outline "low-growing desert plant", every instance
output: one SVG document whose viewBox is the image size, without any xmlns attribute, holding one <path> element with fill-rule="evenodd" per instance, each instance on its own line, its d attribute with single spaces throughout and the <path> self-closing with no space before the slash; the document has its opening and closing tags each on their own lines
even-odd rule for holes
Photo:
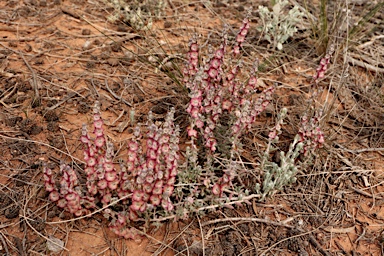
<svg viewBox="0 0 384 256">
<path fill-rule="evenodd" d="M 301 21 L 304 14 L 301 12 L 297 6 L 295 6 L 286 13 L 284 9 L 288 4 L 288 0 L 275 0 L 271 12 L 266 6 L 259 6 L 259 14 L 263 25 L 258 28 L 264 34 L 264 38 L 271 44 L 273 49 L 282 50 L 285 42 L 297 32 L 296 24 Z"/>
<path fill-rule="evenodd" d="M 155 123 L 150 112 L 146 124 L 134 128 L 132 139 L 128 141 L 127 154 L 119 167 L 113 161 L 114 156 L 113 144 L 108 141 L 104 132 L 99 103 L 95 104 L 93 116 L 93 138 L 89 135 L 86 124 L 83 126 L 81 138 L 84 148 L 84 158 L 86 166 L 82 175 L 86 177 L 86 184 L 81 184 L 75 171 L 65 163 L 60 166 L 59 185 L 56 185 L 55 174 L 51 169 L 44 167 L 45 188 L 49 193 L 49 198 L 60 207 L 77 216 L 84 216 L 99 208 L 103 208 L 104 216 L 110 220 L 110 227 L 117 235 L 133 239 L 138 233 L 132 224 L 138 221 L 157 221 L 169 218 L 188 218 L 190 213 L 202 213 L 206 210 L 235 203 L 246 202 L 248 198 L 257 197 L 262 199 L 294 181 L 298 169 L 303 167 L 306 157 L 311 155 L 324 143 L 324 136 L 320 128 L 320 113 L 312 118 L 303 117 L 301 129 L 293 140 L 288 152 L 282 152 L 280 166 L 270 160 L 270 151 L 279 138 L 287 110 L 283 108 L 275 126 L 271 128 L 265 152 L 259 152 L 262 158 L 259 168 L 251 168 L 242 162 L 242 139 L 249 131 L 257 119 L 270 103 L 276 86 L 262 89 L 257 88 L 257 60 L 248 75 L 244 71 L 240 76 L 240 71 L 243 67 L 241 60 L 241 48 L 249 29 L 249 20 L 245 18 L 231 49 L 228 45 L 226 30 L 223 32 L 221 45 L 214 51 L 212 46 L 208 46 L 208 55 L 205 59 L 196 38 L 190 40 L 183 82 L 188 90 L 189 102 L 185 111 L 189 114 L 189 125 L 186 132 L 189 138 L 188 145 L 183 155 L 179 148 L 180 143 L 179 128 L 174 122 L 174 109 L 170 110 L 161 126 Z M 322 78 L 329 62 L 329 55 L 322 62 L 314 78 L 315 82 Z M 260 182 L 254 182 L 255 187 L 249 187 L 242 182 L 242 177 L 252 174 Z M 146 129 L 145 137 L 141 132 Z"/>
<path fill-rule="evenodd" d="M 113 22 L 117 21 L 121 21 L 127 23 L 132 27 L 137 30 L 139 30 L 151 28 L 154 19 L 158 18 L 162 13 L 166 4 L 166 1 L 160 0 L 161 1 L 153 0 L 138 1 L 136 0 L 104 0 L 106 4 L 107 4 L 115 10 L 108 17 L 109 21 Z"/>
<path fill-rule="evenodd" d="M 80 216 L 88 214 L 98 206 L 106 208 L 103 213 L 109 218 L 113 218 L 109 227 L 117 234 L 129 238 L 134 238 L 136 233 L 134 229 L 127 229 L 125 224 L 130 221 L 136 221 L 146 212 L 151 212 L 158 206 L 171 213 L 174 207 L 170 198 L 174 189 L 178 168 L 179 152 L 179 128 L 173 124 L 173 109 L 169 112 L 164 123 L 161 128 L 154 124 L 150 113 L 148 118 L 147 127 L 145 153 L 143 153 L 141 141 L 141 131 L 139 126 L 134 129 L 133 137 L 128 144 L 127 158 L 118 169 L 113 162 L 114 153 L 113 144 L 108 142 L 103 130 L 103 124 L 98 101 L 94 108 L 93 138 L 89 135 L 86 125 L 83 126 L 81 140 L 84 146 L 84 159 L 86 163 L 84 171 L 86 175 L 86 184 L 80 184 L 74 170 L 67 164 L 60 165 L 60 186 L 56 187 L 51 168 L 44 167 L 44 174 L 45 188 L 50 193 L 49 197 L 51 201 L 56 202 L 59 207 L 63 208 L 76 216 Z M 108 204 L 117 200 L 122 200 L 120 212 L 113 210 Z"/>
</svg>

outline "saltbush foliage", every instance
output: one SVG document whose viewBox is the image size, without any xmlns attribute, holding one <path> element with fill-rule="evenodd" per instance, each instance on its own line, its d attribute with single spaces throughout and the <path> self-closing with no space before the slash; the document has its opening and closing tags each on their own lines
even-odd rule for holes
<svg viewBox="0 0 384 256">
<path fill-rule="evenodd" d="M 163 12 L 166 5 L 166 1 L 160 0 L 145 0 L 141 1 L 135 0 L 104 0 L 105 3 L 113 8 L 115 10 L 108 16 L 108 20 L 111 22 L 121 21 L 127 23 L 132 27 L 137 30 L 143 30 L 151 28 L 154 20 L 159 18 L 159 17 Z"/>
<path fill-rule="evenodd" d="M 284 44 L 288 39 L 288 38 L 293 36 L 293 34 L 297 32 L 296 24 L 301 21 L 301 20 L 304 15 L 296 6 L 289 10 L 288 14 L 284 14 L 284 9 L 288 4 L 288 0 L 275 0 L 271 12 L 266 6 L 259 6 L 259 14 L 263 25 L 257 28 L 264 33 L 264 38 L 271 44 L 274 49 L 282 50 Z"/>
<path fill-rule="evenodd" d="M 230 49 L 225 29 L 223 33 L 221 45 L 215 50 L 210 45 L 207 56 L 202 52 L 196 38 L 192 38 L 189 44 L 183 82 L 188 90 L 189 102 L 185 110 L 189 115 L 189 125 L 186 131 L 189 139 L 185 153 L 180 150 L 180 129 L 174 122 L 174 109 L 170 110 L 162 124 L 157 126 L 149 112 L 147 122 L 143 125 L 135 127 L 131 138 L 127 144 L 127 153 L 119 166 L 113 162 L 115 156 L 113 145 L 105 136 L 99 103 L 95 104 L 93 116 L 93 136 L 88 132 L 86 124 L 83 126 L 81 138 L 86 166 L 81 175 L 86 179 L 85 185 L 80 183 L 76 172 L 68 164 L 62 164 L 58 175 L 45 166 L 44 171 L 45 188 L 49 193 L 49 199 L 65 210 L 77 216 L 84 216 L 102 207 L 104 215 L 110 222 L 110 227 L 117 235 L 127 238 L 135 238 L 138 230 L 132 226 L 139 221 L 149 222 L 164 219 L 189 218 L 190 213 L 203 213 L 207 209 L 231 205 L 236 202 L 245 202 L 250 193 L 262 199 L 295 180 L 295 175 L 307 157 L 313 155 L 315 150 L 324 144 L 324 136 L 320 128 L 321 112 L 311 118 L 303 117 L 298 135 L 293 140 L 287 153 L 281 152 L 280 164 L 270 161 L 270 153 L 274 145 L 279 139 L 287 110 L 282 109 L 276 125 L 271 128 L 265 152 L 259 152 L 262 159 L 258 169 L 250 168 L 241 161 L 242 139 L 249 131 L 257 119 L 270 103 L 276 88 L 274 86 L 260 90 L 257 85 L 257 61 L 249 73 L 242 71 L 241 50 L 249 29 L 249 21 L 246 17 Z M 328 54 L 322 61 L 313 81 L 322 78 L 329 62 Z M 259 177 L 259 181 L 254 181 L 255 187 L 246 187 L 241 180 L 243 175 Z M 54 176 L 59 176 L 57 183 Z"/>
</svg>

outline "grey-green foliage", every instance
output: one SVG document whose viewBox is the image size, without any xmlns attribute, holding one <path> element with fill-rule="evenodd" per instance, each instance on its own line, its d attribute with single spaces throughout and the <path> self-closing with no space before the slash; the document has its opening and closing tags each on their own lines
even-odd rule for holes
<svg viewBox="0 0 384 256">
<path fill-rule="evenodd" d="M 267 196 L 269 196 L 283 188 L 284 186 L 296 181 L 295 175 L 297 174 L 300 164 L 297 160 L 303 149 L 303 142 L 300 142 L 300 136 L 296 135 L 293 142 L 290 145 L 288 152 L 280 151 L 280 164 L 270 161 L 270 151 L 279 149 L 272 148 L 272 144 L 279 142 L 279 136 L 281 133 L 281 129 L 288 110 L 284 107 L 280 112 L 275 126 L 271 130 L 269 136 L 269 142 L 262 159 L 261 164 L 261 169 L 263 172 L 263 180 L 262 184 L 257 183 L 255 189 L 257 194 L 261 194 L 263 200 Z"/>
<path fill-rule="evenodd" d="M 280 190 L 285 186 L 296 181 L 295 175 L 298 171 L 298 163 L 295 163 L 300 154 L 303 147 L 303 143 L 299 141 L 299 136 L 297 135 L 294 140 L 290 145 L 288 152 L 286 153 L 282 151 L 280 153 L 280 165 L 267 159 L 263 160 L 262 168 L 264 172 L 263 178 L 263 182 L 261 192 L 260 189 L 260 184 L 257 184 L 256 189 L 258 193 L 262 194 L 262 199 Z M 268 155 L 264 157 L 269 158 Z"/>
<path fill-rule="evenodd" d="M 134 29 L 139 30 L 152 28 L 153 19 L 159 17 L 162 13 L 166 5 L 166 1 L 162 0 L 107 0 L 103 1 L 114 8 L 114 12 L 108 16 L 108 21 L 115 22 L 119 20 L 129 23 Z"/>
<path fill-rule="evenodd" d="M 304 13 L 300 12 L 297 6 L 293 7 L 287 14 L 284 10 L 285 6 L 288 4 L 288 0 L 276 0 L 271 12 L 267 7 L 263 6 L 259 6 L 259 13 L 263 24 L 261 27 L 257 28 L 264 33 L 264 38 L 271 43 L 273 48 L 277 48 L 280 51 L 283 47 L 283 43 L 285 43 L 289 37 L 293 36 L 293 35 L 297 30 L 296 24 L 302 20 Z"/>
</svg>

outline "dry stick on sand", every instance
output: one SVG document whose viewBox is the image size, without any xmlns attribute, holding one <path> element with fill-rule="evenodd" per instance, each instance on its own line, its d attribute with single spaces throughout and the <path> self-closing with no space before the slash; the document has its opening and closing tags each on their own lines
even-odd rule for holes
<svg viewBox="0 0 384 256">
<path fill-rule="evenodd" d="M 241 199 L 240 199 L 237 201 L 233 201 L 228 203 L 205 206 L 198 209 L 187 213 L 198 212 L 204 211 L 207 210 L 211 210 L 219 207 L 223 207 L 235 204 L 238 204 L 246 202 L 254 198 L 259 198 L 262 196 L 258 194 L 251 194 L 253 195 L 246 196 Z M 177 216 L 175 215 L 170 215 L 170 216 L 159 218 L 151 220 L 153 222 L 159 222 L 172 219 L 176 219 Z"/>
<path fill-rule="evenodd" d="M 38 102 L 40 102 L 39 87 L 38 80 L 35 72 L 29 64 L 25 58 L 22 52 L 14 50 L 10 48 L 5 46 L 4 44 L 0 43 L 0 45 L 7 49 L 12 51 L 13 52 L 18 54 L 23 60 L 26 65 L 30 71 L 32 75 L 32 79 L 31 83 L 34 89 L 35 95 L 35 96 L 32 102 L 32 105 L 35 104 L 36 100 Z"/>
<path fill-rule="evenodd" d="M 131 194 L 129 194 L 115 201 L 113 201 L 107 205 L 97 210 L 86 215 L 75 218 L 74 218 L 67 220 L 60 221 L 54 222 L 46 222 L 46 224 L 58 224 L 70 222 L 77 220 L 78 220 L 90 217 L 102 211 L 107 208 L 116 204 L 123 200 L 127 199 L 133 195 Z M 22 217 L 26 218 L 25 216 Z"/>
<path fill-rule="evenodd" d="M 32 79 L 31 83 L 34 89 L 35 95 L 34 100 L 33 98 L 32 104 L 35 104 L 36 100 L 38 102 L 40 102 L 39 87 L 39 85 L 36 73 L 35 72 L 29 64 L 27 60 L 25 58 L 23 53 L 19 51 L 14 50 L 6 46 L 2 43 L 0 41 L 0 45 L 9 50 L 13 52 L 18 54 L 23 60 L 26 65 L 30 71 L 32 75 Z"/>
<path fill-rule="evenodd" d="M 309 240 L 314 247 L 318 250 L 325 256 L 331 256 L 331 254 L 326 251 L 313 236 L 312 233 L 316 231 L 319 228 L 309 231 L 305 232 L 304 230 L 296 228 L 294 231 L 298 231 L 303 233 L 290 237 L 288 237 L 276 243 L 271 246 L 266 250 L 259 255 L 262 256 L 263 256 L 274 247 L 283 242 L 288 240 L 306 235 L 310 236 L 309 237 Z"/>
<path fill-rule="evenodd" d="M 0 138 L 2 138 L 12 140 L 28 142 L 35 143 L 41 145 L 46 146 L 52 149 L 65 155 L 66 155 L 71 158 L 73 162 L 85 163 L 83 161 L 63 151 L 48 144 L 43 142 L 33 140 L 25 139 L 10 137 L 6 135 L 1 134 L 2 132 L 4 133 L 5 131 L 0 131 Z"/>
<path fill-rule="evenodd" d="M 9 108 L 11 107 L 7 105 L 4 101 L 12 95 L 14 95 L 12 94 L 16 91 L 17 87 L 17 85 L 16 83 L 14 87 L 13 85 L 12 91 L 10 88 L 2 94 L 4 95 L 9 89 L 11 91 L 6 95 L 0 99 L 0 103 L 4 106 L 8 108 Z"/>
<path fill-rule="evenodd" d="M 39 85 L 39 83 L 35 72 L 29 64 L 22 53 L 20 52 L 18 52 L 21 57 L 26 65 L 30 71 L 32 75 L 32 81 L 31 83 L 34 89 L 35 95 L 35 96 L 32 102 L 32 106 L 36 104 L 40 105 Z"/>
<path fill-rule="evenodd" d="M 6 255 L 10 255 L 9 252 L 7 245 L 3 237 L 4 236 L 2 232 L 0 232 L 0 239 L 3 245 L 4 250 L 5 248 Z"/>
<path fill-rule="evenodd" d="M 76 95 L 81 95 L 81 94 L 85 89 L 83 88 L 78 91 L 68 93 L 67 96 L 66 96 L 56 104 L 46 109 L 46 111 L 50 111 L 53 110 L 58 107 L 64 103 L 68 100 Z"/>
<path fill-rule="evenodd" d="M 30 199 L 33 198 L 34 195 L 30 195 L 32 196 L 28 199 L 27 198 L 23 208 L 23 214 L 19 216 L 22 217 L 30 228 L 37 234 L 43 238 L 47 241 L 49 241 L 53 244 L 68 252 L 69 252 L 69 250 L 63 246 L 57 243 L 51 239 L 43 235 L 41 232 L 37 231 L 29 221 L 31 219 L 25 215 L 27 215 L 27 206 Z"/>
<path fill-rule="evenodd" d="M 318 250 L 324 255 L 326 256 L 330 256 L 330 254 L 325 250 L 324 250 L 318 242 L 311 233 L 312 233 L 318 229 L 318 228 L 315 229 L 310 231 L 306 231 L 302 229 L 287 224 L 283 222 L 277 222 L 266 219 L 254 218 L 235 217 L 233 218 L 217 219 L 203 223 L 202 226 L 219 223 L 221 222 L 234 221 L 258 222 L 260 223 L 269 224 L 275 226 L 279 226 L 288 228 L 292 230 L 301 232 L 303 234 L 300 234 L 290 237 L 284 239 L 276 243 L 261 254 L 262 255 L 264 255 L 274 247 L 283 242 L 290 239 L 306 235 L 309 235 L 309 239 L 313 246 Z"/>
<path fill-rule="evenodd" d="M 183 227 L 183 229 L 179 232 L 176 233 L 175 237 L 172 238 L 171 241 L 168 242 L 168 244 L 164 243 L 164 242 L 157 239 L 145 233 L 143 233 L 143 235 L 152 240 L 160 244 L 164 245 L 164 248 L 161 249 L 156 251 L 153 255 L 161 255 L 162 252 L 166 249 L 170 249 L 173 251 L 177 252 L 178 251 L 171 246 L 170 245 L 172 244 L 183 234 L 188 230 L 193 223 L 193 221 L 191 221 L 187 226 Z"/>
<path fill-rule="evenodd" d="M 382 68 L 377 67 L 372 65 L 356 59 L 352 57 L 347 55 L 346 57 L 348 62 L 352 65 L 356 65 L 366 69 L 370 71 L 376 72 L 379 73 L 384 73 L 384 69 Z"/>
<path fill-rule="evenodd" d="M 131 107 L 132 107 L 132 104 L 131 104 L 127 101 L 121 97 L 119 96 L 111 89 L 110 88 L 108 84 L 107 79 L 105 79 L 105 84 L 107 89 L 112 95 L 112 96 L 121 101 L 127 105 Z"/>
<path fill-rule="evenodd" d="M 371 152 L 380 151 L 384 151 L 384 148 L 371 148 L 355 149 L 356 150 L 349 149 L 340 144 L 336 143 L 335 143 L 337 146 L 346 151 L 350 153 L 356 153 Z"/>
<path fill-rule="evenodd" d="M 118 200 L 114 201 L 107 205 L 102 208 L 88 214 L 80 217 L 62 221 L 54 222 L 46 222 L 46 224 L 57 224 L 71 222 L 93 216 L 93 215 L 102 211 L 107 208 L 116 204 L 121 201 L 126 199 L 133 195 L 131 194 L 121 198 Z M 32 197 L 30 197 L 25 204 L 22 215 L 20 215 L 26 222 L 28 226 L 40 236 L 63 249 L 67 251 L 69 250 L 58 244 L 42 234 L 38 231 L 30 224 L 29 220 L 31 220 L 30 218 L 26 216 L 26 209 L 28 202 Z"/>
<path fill-rule="evenodd" d="M 273 225 L 276 226 L 286 227 L 287 228 L 294 229 L 295 227 L 291 225 L 287 224 L 283 222 L 278 222 L 272 221 L 268 219 L 255 218 L 249 217 L 250 218 L 242 217 L 231 217 L 233 218 L 217 219 L 209 221 L 208 221 L 202 224 L 202 226 L 204 226 L 218 223 L 222 222 L 231 221 L 241 221 L 252 222 L 256 222 Z"/>
</svg>

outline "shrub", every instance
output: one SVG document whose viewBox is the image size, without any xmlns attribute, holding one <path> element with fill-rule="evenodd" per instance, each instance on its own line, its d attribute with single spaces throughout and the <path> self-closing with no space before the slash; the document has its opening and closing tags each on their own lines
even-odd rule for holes
<svg viewBox="0 0 384 256">
<path fill-rule="evenodd" d="M 324 136 L 320 128 L 321 111 L 311 118 L 303 117 L 298 135 L 294 139 L 286 153 L 282 151 L 280 165 L 269 160 L 272 147 L 279 139 L 287 110 L 282 110 L 275 126 L 271 128 L 266 149 L 262 157 L 259 169 L 247 167 L 241 160 L 242 148 L 241 140 L 247 134 L 257 118 L 270 103 L 275 90 L 274 86 L 260 90 L 257 86 L 257 60 L 243 83 L 245 71 L 240 77 L 241 61 L 241 48 L 249 29 L 249 20 L 245 18 L 232 47 L 229 51 L 226 30 L 222 36 L 223 40 L 218 49 L 209 51 L 208 58 L 202 58 L 198 43 L 195 37 L 190 41 L 183 81 L 189 92 L 189 101 L 186 111 L 189 115 L 189 125 L 187 129 L 189 144 L 182 157 L 179 148 L 179 127 L 174 124 L 174 109 L 170 110 L 161 126 L 155 125 L 149 112 L 145 137 L 139 125 L 134 129 L 133 138 L 128 142 L 126 159 L 118 167 L 113 163 L 114 154 L 113 145 L 107 139 L 104 133 L 99 103 L 95 103 L 93 119 L 93 138 L 89 135 L 86 124 L 83 126 L 81 138 L 84 148 L 86 184 L 80 184 L 76 172 L 66 164 L 61 164 L 59 185 L 57 187 L 52 169 L 44 167 L 45 188 L 49 193 L 49 198 L 60 207 L 77 216 L 87 215 L 101 206 L 105 215 L 110 221 L 110 228 L 118 235 L 128 238 L 135 238 L 138 232 L 132 225 L 137 221 L 158 221 L 166 219 L 187 218 L 191 212 L 203 213 L 207 209 L 213 209 L 220 206 L 229 206 L 256 197 L 263 199 L 293 181 L 298 170 L 324 142 Z M 321 62 L 314 79 L 314 85 L 323 77 L 331 55 L 327 55 Z M 255 177 L 255 188 L 247 187 L 242 181 L 242 176 L 250 174 Z"/>
<path fill-rule="evenodd" d="M 276 0 L 271 11 L 265 6 L 259 6 L 259 11 L 260 17 L 262 21 L 262 25 L 258 29 L 264 33 L 264 38 L 271 44 L 273 49 L 277 48 L 278 50 L 282 50 L 284 44 L 293 34 L 297 32 L 296 24 L 301 21 L 302 16 L 303 17 L 304 13 L 300 12 L 297 6 L 296 6 L 289 10 L 288 14 L 284 14 L 284 8 L 287 6 L 288 2 L 287 0 Z"/>
<path fill-rule="evenodd" d="M 86 125 L 83 126 L 81 140 L 84 146 L 84 158 L 86 165 L 84 172 L 86 176 L 86 184 L 79 184 L 75 171 L 68 165 L 62 164 L 60 168 L 60 188 L 56 187 L 51 168 L 44 167 L 44 174 L 45 188 L 50 193 L 49 197 L 51 201 L 56 202 L 59 207 L 63 208 L 76 216 L 80 216 L 88 214 L 98 206 L 105 208 L 104 213 L 107 218 L 112 218 L 110 228 L 117 234 L 129 238 L 134 238 L 137 233 L 134 228 L 126 228 L 127 224 L 131 221 L 135 221 L 158 206 L 165 211 L 171 212 L 174 207 L 170 198 L 173 192 L 178 169 L 179 151 L 179 128 L 173 124 L 174 110 L 169 112 L 161 129 L 153 123 L 150 113 L 147 126 L 145 154 L 142 154 L 141 134 L 140 127 L 136 127 L 133 137 L 128 144 L 127 160 L 118 169 L 113 162 L 114 152 L 112 144 L 107 142 L 103 129 L 103 124 L 98 101 L 94 108 L 93 129 L 94 138 L 90 138 Z M 117 200 L 121 200 L 121 210 L 115 211 L 112 207 Z"/>
<path fill-rule="evenodd" d="M 140 1 L 136 0 L 104 0 L 107 5 L 111 6 L 114 10 L 114 12 L 108 16 L 108 20 L 112 22 L 121 21 L 128 23 L 132 27 L 137 30 L 148 29 L 152 27 L 153 20 L 161 15 L 164 9 L 166 2 L 162 0 L 159 1 L 149 0 Z"/>
</svg>

